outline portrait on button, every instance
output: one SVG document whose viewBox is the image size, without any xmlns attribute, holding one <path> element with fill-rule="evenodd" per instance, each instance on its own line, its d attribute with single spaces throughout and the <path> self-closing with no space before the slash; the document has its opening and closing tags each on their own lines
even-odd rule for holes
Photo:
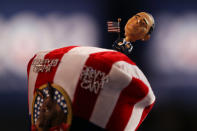
<svg viewBox="0 0 197 131">
<path fill-rule="evenodd" d="M 32 115 L 31 113 L 32 128 L 39 131 L 46 130 L 56 129 L 59 130 L 61 129 L 65 131 L 68 131 L 71 124 L 72 119 L 72 115 L 71 104 L 69 97 L 64 89 L 59 86 L 55 84 L 47 83 L 38 88 L 35 89 L 34 98 L 32 105 Z"/>
</svg>

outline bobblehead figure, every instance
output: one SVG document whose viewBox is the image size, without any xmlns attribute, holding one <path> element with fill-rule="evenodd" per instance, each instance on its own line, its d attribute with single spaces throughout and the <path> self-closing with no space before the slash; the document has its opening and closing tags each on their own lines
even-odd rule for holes
<svg viewBox="0 0 197 131">
<path fill-rule="evenodd" d="M 124 29 L 125 31 L 125 38 L 121 39 L 123 40 L 118 40 L 114 42 L 113 47 L 117 50 L 121 52 L 126 54 L 130 54 L 132 50 L 133 46 L 133 43 L 138 40 L 145 41 L 150 39 L 150 36 L 154 28 L 154 19 L 152 15 L 148 13 L 144 12 L 139 12 L 141 13 L 138 13 L 129 19 L 126 24 Z"/>
</svg>

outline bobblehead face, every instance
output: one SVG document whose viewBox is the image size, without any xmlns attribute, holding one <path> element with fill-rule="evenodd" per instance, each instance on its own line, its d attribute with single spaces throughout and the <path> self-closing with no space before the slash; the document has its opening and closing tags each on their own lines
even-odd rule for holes
<svg viewBox="0 0 197 131">
<path fill-rule="evenodd" d="M 144 41 L 149 39 L 150 38 L 150 34 L 148 34 L 149 31 L 151 27 L 154 23 L 154 21 L 153 17 L 149 14 L 145 12 L 142 12 L 138 13 L 128 20 L 127 24 L 125 26 L 125 40 L 128 41 L 135 42 L 136 40 L 140 40 Z"/>
</svg>

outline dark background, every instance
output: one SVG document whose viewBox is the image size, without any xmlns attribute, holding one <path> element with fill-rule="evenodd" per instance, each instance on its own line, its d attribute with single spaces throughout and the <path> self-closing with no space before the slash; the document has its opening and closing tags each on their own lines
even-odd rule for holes
<svg viewBox="0 0 197 131">
<path fill-rule="evenodd" d="M 0 0 L 0 17 L 8 21 L 18 14 L 25 12 L 31 12 L 40 17 L 45 17 L 46 15 L 54 12 L 66 16 L 78 12 L 82 12 L 88 14 L 95 20 L 98 27 L 99 36 L 99 40 L 95 41 L 99 47 L 107 48 L 111 49 L 112 42 L 117 38 L 117 34 L 111 34 L 107 32 L 106 21 L 111 20 L 116 21 L 118 17 L 122 18 L 121 25 L 122 31 L 121 35 L 124 36 L 123 28 L 128 19 L 133 15 L 139 12 L 144 11 L 151 13 L 155 18 L 156 27 L 153 33 L 150 41 L 143 43 L 138 41 L 130 57 L 137 64 L 147 77 L 151 84 L 156 97 L 156 103 L 152 110 L 139 129 L 141 131 L 183 131 L 188 130 L 193 131 L 197 130 L 196 124 L 197 122 L 197 115 L 196 111 L 197 107 L 197 99 L 196 94 L 197 90 L 196 77 L 197 73 L 195 69 L 191 74 L 180 71 L 168 72 L 162 71 L 162 68 L 156 70 L 153 65 L 160 61 L 152 61 L 151 56 L 147 57 L 145 53 L 149 48 L 149 46 L 153 46 L 154 40 L 156 37 L 160 24 L 160 14 L 173 14 L 173 17 L 180 16 L 186 12 L 192 12 L 196 17 L 197 13 L 197 7 L 196 9 L 197 2 L 194 0 L 167 0 L 163 1 L 153 0 L 137 0 L 133 1 L 129 0 L 121 0 L 117 1 L 113 0 L 73 0 L 71 1 L 67 0 L 63 1 L 59 0 L 50 1 L 46 0 L 34 0 L 30 1 L 22 0 L 13 1 L 9 0 Z M 17 130 L 23 131 L 27 130 L 28 124 L 28 102 L 27 75 L 21 75 L 7 68 L 3 68 L 5 73 L 0 74 L 0 119 L 0 130 L 4 130 L 8 131 Z M 4 43 L 0 43 L 2 47 L 7 45 Z M 164 35 L 160 40 L 167 39 Z M 169 19 L 167 24 L 171 24 L 171 20 Z M 0 65 L 3 64 L 3 59 L 1 59 Z M 197 61 L 197 59 L 193 57 L 193 61 Z M 29 62 L 26 59 L 25 63 Z M 6 56 L 2 56 L 6 59 Z"/>
</svg>

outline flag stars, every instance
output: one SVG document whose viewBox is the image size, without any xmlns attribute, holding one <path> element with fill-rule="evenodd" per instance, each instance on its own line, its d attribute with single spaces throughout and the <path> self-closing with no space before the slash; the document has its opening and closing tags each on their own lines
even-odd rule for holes
<svg viewBox="0 0 197 131">
<path fill-rule="evenodd" d="M 37 98 L 37 99 L 39 102 L 41 98 L 40 97 L 39 95 Z"/>
<path fill-rule="evenodd" d="M 56 91 L 55 89 L 53 98 L 62 109 L 65 114 L 69 113 L 68 112 L 67 105 L 64 97 L 57 89 Z M 40 97 L 39 94 L 35 100 L 34 109 L 33 117 L 34 115 L 34 122 L 36 123 L 37 120 L 40 114 L 40 110 L 43 104 L 44 100 L 41 96 Z M 46 97 L 47 97 L 51 96 L 49 94 L 49 90 L 46 88 L 42 90 Z"/>
<path fill-rule="evenodd" d="M 42 89 L 44 90 L 42 91 L 46 93 L 46 89 Z"/>
<path fill-rule="evenodd" d="M 64 97 L 62 95 L 61 100 L 64 100 Z"/>
<path fill-rule="evenodd" d="M 60 98 L 60 95 L 58 95 L 58 98 Z"/>
<path fill-rule="evenodd" d="M 63 108 L 66 108 L 68 106 L 65 104 L 64 103 Z"/>
<path fill-rule="evenodd" d="M 46 95 L 47 97 L 49 94 L 49 93 L 48 89 L 43 89 L 43 91 Z"/>
<path fill-rule="evenodd" d="M 44 92 L 47 94 L 49 94 L 49 91 L 47 90 Z"/>
<path fill-rule="evenodd" d="M 55 91 L 55 95 L 58 95 L 60 93 L 57 91 Z"/>
<path fill-rule="evenodd" d="M 54 99 L 57 100 L 57 98 L 58 97 L 54 96 Z"/>
</svg>

